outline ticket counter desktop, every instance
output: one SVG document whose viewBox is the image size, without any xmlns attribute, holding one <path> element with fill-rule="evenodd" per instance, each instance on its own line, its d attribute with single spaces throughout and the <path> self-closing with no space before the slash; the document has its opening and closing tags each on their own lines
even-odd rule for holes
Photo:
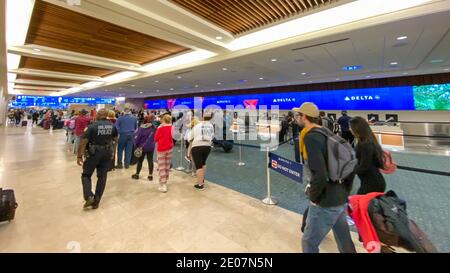
<svg viewBox="0 0 450 273">
<path fill-rule="evenodd" d="M 404 150 L 404 142 L 403 131 L 398 123 L 395 125 L 372 125 L 370 126 L 376 138 L 382 147 L 386 149 Z"/>
</svg>

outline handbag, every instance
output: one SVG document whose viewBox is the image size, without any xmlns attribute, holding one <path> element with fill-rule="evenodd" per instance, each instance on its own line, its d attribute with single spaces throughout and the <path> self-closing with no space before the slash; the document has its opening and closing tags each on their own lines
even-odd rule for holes
<svg viewBox="0 0 450 273">
<path fill-rule="evenodd" d="M 137 158 L 141 158 L 143 154 L 143 148 L 147 143 L 150 139 L 153 133 L 152 131 L 149 136 L 147 140 L 141 147 L 137 147 L 134 151 L 134 156 Z"/>
<path fill-rule="evenodd" d="M 397 164 L 393 161 L 391 153 L 388 151 L 383 151 L 383 163 L 384 161 L 383 167 L 379 169 L 380 171 L 381 172 L 385 174 L 390 174 L 394 173 L 397 169 Z"/>
</svg>

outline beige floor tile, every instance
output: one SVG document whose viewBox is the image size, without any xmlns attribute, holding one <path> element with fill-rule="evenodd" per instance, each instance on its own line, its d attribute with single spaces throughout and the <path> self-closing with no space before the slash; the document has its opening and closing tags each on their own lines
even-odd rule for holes
<svg viewBox="0 0 450 273">
<path fill-rule="evenodd" d="M 81 185 L 81 168 L 76 164 L 74 155 L 68 152 L 63 131 L 48 132 L 41 129 L 21 128 L 0 128 L 0 181 L 4 188 L 14 188 L 19 205 L 14 222 L 8 223 L 0 223 L 0 252 L 70 252 L 76 250 L 72 246 L 79 246 L 81 252 L 195 252 L 199 253 L 218 252 L 301 252 L 300 215 L 276 206 L 265 206 L 261 201 L 213 183 L 207 182 L 206 191 L 198 191 L 193 188 L 196 179 L 182 172 L 173 171 L 170 173 L 169 190 L 166 194 L 158 192 L 158 172 L 154 169 L 154 181 L 146 180 L 148 171 L 145 163 L 139 181 L 131 179 L 136 167 L 109 172 L 106 189 L 99 210 L 82 210 L 83 201 Z M 333 236 L 329 234 L 320 248 L 322 252 L 337 252 Z M 92 180 L 95 187 L 96 178 L 95 173 Z M 356 243 L 358 236 L 353 236 Z M 358 249 L 363 251 L 358 243 Z"/>
</svg>

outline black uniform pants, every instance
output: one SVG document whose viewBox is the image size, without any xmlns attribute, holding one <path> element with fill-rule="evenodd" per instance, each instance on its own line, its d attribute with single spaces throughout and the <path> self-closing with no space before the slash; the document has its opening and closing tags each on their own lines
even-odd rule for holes
<svg viewBox="0 0 450 273">
<path fill-rule="evenodd" d="M 90 197 L 94 196 L 97 203 L 99 203 L 103 194 L 106 184 L 108 170 L 110 169 L 112 155 L 110 150 L 106 149 L 98 149 L 94 155 L 90 155 L 85 161 L 83 165 L 83 172 L 81 178 L 83 187 L 83 191 L 84 199 L 86 200 Z M 92 175 L 95 170 L 97 170 L 97 182 L 96 186 L 95 195 L 93 194 L 92 189 L 92 183 L 91 179 Z"/>
</svg>

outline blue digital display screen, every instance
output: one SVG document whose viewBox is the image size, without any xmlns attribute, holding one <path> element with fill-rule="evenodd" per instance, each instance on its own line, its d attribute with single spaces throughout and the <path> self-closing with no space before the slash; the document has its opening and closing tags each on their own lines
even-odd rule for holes
<svg viewBox="0 0 450 273">
<path fill-rule="evenodd" d="M 224 110 L 228 104 L 234 107 L 240 106 L 244 108 L 258 108 L 264 105 L 269 109 L 274 105 L 278 106 L 280 110 L 290 110 L 301 105 L 302 103 L 307 101 L 315 103 L 320 109 L 327 110 L 415 110 L 414 92 L 411 85 L 406 87 L 394 87 L 378 88 L 356 89 L 325 91 L 303 92 L 296 92 L 269 94 L 237 95 L 238 96 L 211 96 L 203 98 L 202 108 L 205 108 L 212 105 L 217 105 Z M 159 100 L 152 100 L 146 101 L 145 105 L 147 109 L 151 109 L 172 108 L 179 105 L 185 105 L 190 108 L 194 108 L 194 98 L 177 98 L 179 99 Z"/>
<path fill-rule="evenodd" d="M 38 96 L 27 96 L 17 95 L 15 101 L 11 103 L 11 107 L 29 107 L 36 106 L 41 107 L 62 108 L 66 108 L 70 104 L 86 104 L 90 105 L 105 104 L 115 104 L 115 99 L 109 98 L 87 98 L 65 97 L 60 97 Z"/>
</svg>

